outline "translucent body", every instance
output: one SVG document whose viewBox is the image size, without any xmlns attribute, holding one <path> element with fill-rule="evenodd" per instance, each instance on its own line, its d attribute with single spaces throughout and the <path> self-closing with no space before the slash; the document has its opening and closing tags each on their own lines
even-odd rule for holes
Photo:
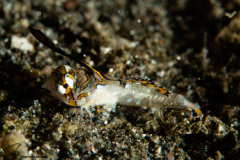
<svg viewBox="0 0 240 160">
<path fill-rule="evenodd" d="M 136 80 L 135 79 L 131 80 L 121 81 L 109 80 L 105 78 L 97 71 L 92 73 L 88 70 L 84 68 L 81 68 L 74 70 L 70 67 L 65 65 L 59 67 L 52 72 L 51 76 L 43 86 L 45 88 L 51 91 L 52 95 L 67 104 L 73 106 L 85 107 L 90 114 L 89 108 L 100 105 L 105 106 L 109 106 L 113 108 L 118 104 L 130 106 L 136 106 L 154 108 L 154 107 L 159 108 L 165 107 L 178 108 L 182 108 L 194 110 L 198 115 L 202 114 L 199 108 L 198 104 L 194 104 L 187 100 L 184 96 L 177 94 L 169 92 L 152 84 L 150 84 L 146 81 Z"/>
</svg>

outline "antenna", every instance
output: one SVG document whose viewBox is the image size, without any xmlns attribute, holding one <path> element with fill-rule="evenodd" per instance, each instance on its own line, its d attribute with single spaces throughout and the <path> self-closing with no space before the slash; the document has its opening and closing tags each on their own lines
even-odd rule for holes
<svg viewBox="0 0 240 160">
<path fill-rule="evenodd" d="M 47 47 L 60 54 L 73 60 L 77 62 L 83 66 L 87 69 L 93 74 L 96 74 L 101 77 L 101 79 L 105 78 L 108 79 L 99 72 L 93 68 L 83 61 L 77 59 L 68 54 L 56 45 L 45 35 L 39 30 L 32 28 L 34 27 L 28 26 L 29 30 L 34 37 L 43 44 Z"/>
</svg>

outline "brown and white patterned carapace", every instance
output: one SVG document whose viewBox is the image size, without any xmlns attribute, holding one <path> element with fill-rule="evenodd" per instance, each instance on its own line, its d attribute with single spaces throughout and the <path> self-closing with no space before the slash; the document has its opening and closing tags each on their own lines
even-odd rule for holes
<svg viewBox="0 0 240 160">
<path fill-rule="evenodd" d="M 198 104 L 194 104 L 187 100 L 184 96 L 174 93 L 169 92 L 162 88 L 155 86 L 157 85 L 150 84 L 146 81 L 136 79 L 123 81 L 110 80 L 104 76 L 99 72 L 84 62 L 77 60 L 66 53 L 61 49 L 54 44 L 40 31 L 29 27 L 30 32 L 34 35 L 34 37 L 48 47 L 55 51 L 76 61 L 81 64 L 85 68 L 72 69 L 69 65 L 64 65 L 60 66 L 53 71 L 50 77 L 47 81 L 43 86 L 45 88 L 51 91 L 51 94 L 58 99 L 69 105 L 74 106 L 78 106 L 86 109 L 90 115 L 92 115 L 90 109 L 95 106 L 106 106 L 111 107 L 113 111 L 114 111 L 117 104 L 125 105 L 130 106 L 136 106 L 154 108 L 161 108 L 165 107 L 178 108 L 183 108 L 193 110 L 200 116 L 202 115 L 201 111 Z"/>
</svg>

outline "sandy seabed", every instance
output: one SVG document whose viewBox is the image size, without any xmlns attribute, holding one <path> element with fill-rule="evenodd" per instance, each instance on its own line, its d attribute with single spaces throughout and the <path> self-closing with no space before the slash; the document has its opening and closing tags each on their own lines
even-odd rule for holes
<svg viewBox="0 0 240 160">
<path fill-rule="evenodd" d="M 24 0 L 1 0 L 0 5 L 0 138 L 0 159 L 40 158 L 45 159 L 189 159 L 239 159 L 239 143 L 240 79 L 240 17 L 237 11 L 240 9 L 240 3 L 236 1 L 203 0 L 153 1 L 136 0 L 130 1 L 124 0 L 120 1 L 114 0 L 101 1 L 87 0 L 48 0 L 44 1 Z M 75 68 L 80 67 L 79 63 L 55 53 L 37 41 L 28 30 L 28 25 L 39 29 L 68 53 L 77 58 L 84 61 L 111 79 L 124 79 L 139 78 L 146 79 L 167 90 L 184 95 L 191 101 L 199 104 L 204 115 L 202 119 L 190 111 L 175 109 L 153 110 L 143 107 L 121 106 L 117 107 L 116 112 L 102 113 L 94 113 L 92 121 L 86 113 L 83 118 L 76 108 L 66 105 L 53 97 L 45 90 L 41 88 L 53 69 L 60 65 L 67 64 Z"/>
</svg>

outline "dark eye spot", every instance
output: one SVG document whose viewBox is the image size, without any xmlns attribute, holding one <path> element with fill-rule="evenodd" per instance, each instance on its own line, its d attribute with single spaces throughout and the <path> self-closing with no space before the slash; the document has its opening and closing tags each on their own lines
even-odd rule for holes
<svg viewBox="0 0 240 160">
<path fill-rule="evenodd" d="M 68 88 L 69 85 L 66 83 L 62 86 L 65 88 Z"/>
</svg>

